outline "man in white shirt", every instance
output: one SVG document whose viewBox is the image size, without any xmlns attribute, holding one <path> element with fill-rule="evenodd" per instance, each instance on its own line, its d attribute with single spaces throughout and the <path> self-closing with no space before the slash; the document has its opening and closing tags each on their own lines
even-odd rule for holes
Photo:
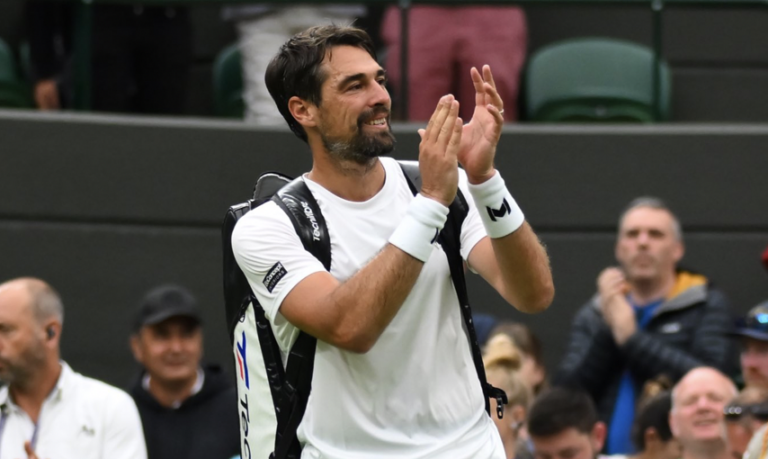
<svg viewBox="0 0 768 459">
<path fill-rule="evenodd" d="M 447 218 L 448 208 L 460 187 L 471 207 L 461 229 L 461 254 L 472 269 L 484 277 L 508 302 L 523 312 L 537 312 L 549 307 L 554 291 L 546 253 L 492 164 L 503 123 L 503 102 L 498 95 L 489 66 L 470 72 L 477 91 L 474 117 L 466 126 L 458 116 L 459 104 L 450 94 L 441 99 L 427 128 L 421 130 L 419 161 L 422 184 L 420 193 L 414 197 L 398 164 L 390 158 L 379 158 L 393 150 L 394 140 L 390 127 L 390 102 L 384 70 L 378 65 L 369 36 L 359 29 L 324 25 L 298 34 L 286 43 L 270 64 L 265 79 L 281 113 L 293 131 L 310 146 L 314 167 L 303 179 L 319 205 L 329 229 L 332 259 L 330 272 L 303 247 L 286 214 L 271 202 L 244 215 L 232 235 L 233 252 L 271 324 L 284 358 L 300 330 L 318 338 L 310 398 L 297 435 L 303 446 L 302 458 L 425 458 L 478 459 L 506 457 L 495 426 L 484 410 L 484 402 L 445 254 L 435 241 Z"/>
<path fill-rule="evenodd" d="M 123 391 L 96 380 L 78 374 L 60 359 L 59 347 L 63 321 L 63 305 L 57 293 L 45 282 L 32 278 L 20 278 L 0 284 L 0 380 L 6 384 L 0 391 L 0 458 L 16 459 L 146 459 L 146 450 L 139 415 L 133 400 Z"/>
</svg>

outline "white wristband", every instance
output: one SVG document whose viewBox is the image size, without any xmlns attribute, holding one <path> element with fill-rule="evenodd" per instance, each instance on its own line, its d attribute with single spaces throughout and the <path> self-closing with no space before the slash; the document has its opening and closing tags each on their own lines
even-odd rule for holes
<svg viewBox="0 0 768 459">
<path fill-rule="evenodd" d="M 437 239 L 438 234 L 445 224 L 449 210 L 447 207 L 434 200 L 417 193 L 409 205 L 406 215 L 389 239 L 390 243 L 412 256 L 426 263 L 432 252 L 434 243 Z"/>
<path fill-rule="evenodd" d="M 497 170 L 494 176 L 485 182 L 477 185 L 469 184 L 468 186 L 489 237 L 494 238 L 500 238 L 516 231 L 523 223 L 525 219 L 522 211 L 507 189 L 503 180 Z"/>
</svg>

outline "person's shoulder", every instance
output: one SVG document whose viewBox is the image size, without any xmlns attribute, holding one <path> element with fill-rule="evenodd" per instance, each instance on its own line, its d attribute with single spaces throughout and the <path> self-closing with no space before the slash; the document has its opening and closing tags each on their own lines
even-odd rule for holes
<svg viewBox="0 0 768 459">
<path fill-rule="evenodd" d="M 74 372 L 72 376 L 73 383 L 76 387 L 76 391 L 81 402 L 96 407 L 101 407 L 105 408 L 112 407 L 116 405 L 121 406 L 125 404 L 134 404 L 132 397 L 123 390 L 100 380 Z"/>
<path fill-rule="evenodd" d="M 282 230 L 286 228 L 292 228 L 290 220 L 286 214 L 274 201 L 269 201 L 244 214 L 237 222 L 232 233 L 232 241 L 239 240 L 249 234 L 258 234 L 265 231 L 278 230 Z"/>
</svg>

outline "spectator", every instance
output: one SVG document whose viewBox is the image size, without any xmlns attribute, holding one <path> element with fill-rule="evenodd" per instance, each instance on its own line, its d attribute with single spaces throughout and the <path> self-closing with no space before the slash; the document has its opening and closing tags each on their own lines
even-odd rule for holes
<svg viewBox="0 0 768 459">
<path fill-rule="evenodd" d="M 768 389 L 768 299 L 749 310 L 745 318 L 740 321 L 735 334 L 741 338 L 741 370 L 745 385 L 749 387 L 756 387 Z"/>
<path fill-rule="evenodd" d="M 668 390 L 657 394 L 640 403 L 637 416 L 634 422 L 632 433 L 632 440 L 638 451 L 631 459 L 678 459 L 681 455 L 681 448 L 679 442 L 673 437 L 669 423 L 669 416 L 671 409 L 671 394 Z"/>
<path fill-rule="evenodd" d="M 734 458 L 741 458 L 747 450 L 750 441 L 753 437 L 768 421 L 768 389 L 752 386 L 744 389 L 732 400 L 724 410 L 730 451 Z"/>
<path fill-rule="evenodd" d="M 555 378 L 557 384 L 580 386 L 587 390 L 596 402 L 602 419 L 610 424 L 607 445 L 607 453 L 624 453 L 633 451 L 630 434 L 638 392 L 649 379 L 665 375 L 675 382 L 694 367 L 708 365 L 724 370 L 735 360 L 732 351 L 729 306 L 723 294 L 709 285 L 706 276 L 676 268 L 684 253 L 682 231 L 676 217 L 661 200 L 645 197 L 633 200 L 621 216 L 615 252 L 620 267 L 607 267 L 598 278 L 598 292 L 576 315 L 566 353 Z"/>
<path fill-rule="evenodd" d="M 293 35 L 310 27 L 326 24 L 348 25 L 366 14 L 366 6 L 354 4 L 328 4 L 324 5 L 296 4 L 289 6 L 281 6 L 277 3 L 261 3 L 257 5 L 231 6 L 224 9 L 224 19 L 236 21 L 243 69 L 244 99 L 246 110 L 245 116 L 247 121 L 258 125 L 283 126 L 285 121 L 276 106 L 266 86 L 264 77 L 268 64 L 283 44 L 289 40 Z"/>
<path fill-rule="evenodd" d="M 181 114 L 185 112 L 189 71 L 192 54 L 192 31 L 187 8 L 182 6 L 160 6 L 137 2 L 130 4 L 95 4 L 92 9 L 91 101 L 91 108 L 96 111 L 155 114 Z M 71 107 L 72 80 L 70 43 L 72 7 L 55 0 L 28 0 L 27 22 L 33 73 L 35 81 L 35 97 L 40 109 L 54 109 Z"/>
<path fill-rule="evenodd" d="M 217 365 L 200 366 L 203 350 L 203 334 L 201 320 L 194 297 L 185 289 L 170 284 L 153 289 L 144 298 L 138 310 L 130 343 L 135 359 L 142 365 L 143 369 L 130 391 L 139 409 L 144 428 L 149 459 L 226 459 L 240 452 L 240 444 L 236 390 Z"/>
<path fill-rule="evenodd" d="M 730 459 L 724 419 L 724 407 L 737 393 L 737 389 L 731 380 L 718 370 L 710 367 L 698 367 L 690 371 L 677 383 L 672 392 L 672 407 L 670 415 L 670 427 L 674 436 L 680 443 L 683 449 L 682 459 Z"/>
<path fill-rule="evenodd" d="M 60 342 L 63 326 L 63 306 L 59 295 L 47 284 L 41 280 L 32 278 L 20 278 L 0 284 L 0 380 L 7 385 L 0 389 L 0 458 L 59 459 L 71 458 L 84 459 L 143 459 L 147 457 L 140 419 L 135 404 L 125 392 L 75 372 L 60 358 Z"/>
<path fill-rule="evenodd" d="M 511 338 L 504 334 L 500 334 L 489 340 L 486 346 L 483 357 L 487 380 L 490 384 L 503 390 L 507 396 L 507 403 L 504 409 L 504 417 L 499 419 L 496 409 L 496 399 L 491 402 L 492 417 L 501 437 L 507 459 L 520 459 L 529 453 L 526 442 L 528 437 L 525 428 L 525 420 L 532 396 L 530 389 L 522 379 L 519 372 L 521 364 L 521 356 Z"/>
<path fill-rule="evenodd" d="M 521 354 L 521 359 L 520 376 L 532 391 L 533 395 L 537 395 L 548 386 L 546 369 L 543 362 L 541 342 L 537 336 L 525 325 L 521 323 L 511 322 L 505 322 L 496 326 L 490 333 L 490 337 L 500 334 L 504 334 L 510 337 Z"/>
<path fill-rule="evenodd" d="M 474 105 L 470 103 L 475 98 L 475 88 L 465 76 L 472 68 L 487 64 L 495 70 L 496 84 L 501 98 L 506 102 L 504 116 L 506 121 L 516 121 L 521 69 L 525 60 L 527 44 L 527 29 L 525 15 L 522 9 L 516 6 L 431 6 L 417 5 L 409 9 L 408 78 L 409 94 L 407 119 L 411 121 L 428 121 L 435 105 L 443 94 L 455 93 L 462 104 L 460 115 L 465 121 L 471 119 Z M 387 47 L 386 68 L 390 75 L 392 84 L 398 94 L 401 87 L 401 37 L 400 10 L 396 7 L 389 7 L 385 13 L 382 28 L 382 37 Z"/>
<path fill-rule="evenodd" d="M 534 447 L 534 458 L 539 459 L 593 459 L 607 457 L 599 455 L 605 441 L 607 429 L 605 424 L 599 420 L 594 404 L 589 395 L 582 391 L 561 387 L 555 387 L 544 392 L 533 402 L 528 418 L 528 431 Z"/>
</svg>

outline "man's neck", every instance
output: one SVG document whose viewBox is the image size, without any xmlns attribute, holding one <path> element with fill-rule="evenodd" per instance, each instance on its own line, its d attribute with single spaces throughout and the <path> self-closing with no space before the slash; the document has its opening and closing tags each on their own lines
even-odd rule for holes
<svg viewBox="0 0 768 459">
<path fill-rule="evenodd" d="M 682 459 L 732 459 L 727 450 L 726 444 L 723 440 L 715 443 L 710 443 L 703 445 L 694 445 L 683 448 L 683 452 Z"/>
<path fill-rule="evenodd" d="M 32 374 L 25 382 L 17 383 L 12 383 L 9 387 L 9 393 L 14 403 L 26 413 L 34 423 L 37 423 L 44 401 L 51 393 L 56 386 L 62 371 L 62 365 L 57 359 L 56 361 L 46 365 L 37 372 Z"/>
<path fill-rule="evenodd" d="M 199 369 L 193 378 L 179 382 L 164 382 L 156 378 L 149 378 L 148 391 L 159 404 L 167 408 L 175 408 L 182 402 L 191 396 L 199 375 Z"/>
<path fill-rule="evenodd" d="M 667 297 L 674 287 L 677 275 L 673 273 L 660 279 L 634 281 L 630 283 L 630 297 L 633 303 L 637 305 L 645 305 L 650 303 Z"/>
<path fill-rule="evenodd" d="M 346 200 L 356 202 L 363 202 L 369 200 L 381 190 L 384 184 L 386 176 L 383 166 L 378 158 L 372 158 L 370 162 L 365 164 L 360 164 L 350 161 L 338 161 L 330 158 L 328 154 L 315 154 L 313 158 L 313 167 L 308 175 L 309 179 L 319 184 L 335 195 Z"/>
</svg>

